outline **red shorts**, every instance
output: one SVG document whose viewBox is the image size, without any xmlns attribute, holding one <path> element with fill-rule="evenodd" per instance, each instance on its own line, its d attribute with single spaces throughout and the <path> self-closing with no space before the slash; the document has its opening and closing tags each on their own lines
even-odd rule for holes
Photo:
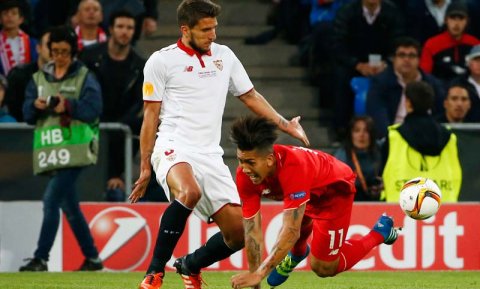
<svg viewBox="0 0 480 289">
<path fill-rule="evenodd" d="M 337 259 L 341 248 L 345 241 L 348 231 L 351 216 L 354 194 L 350 194 L 348 195 L 334 197 L 331 203 L 332 205 L 329 209 L 330 213 L 325 214 L 331 218 L 321 218 L 310 216 L 313 220 L 313 236 L 311 242 L 311 252 L 314 257 L 320 260 L 329 262 Z"/>
</svg>

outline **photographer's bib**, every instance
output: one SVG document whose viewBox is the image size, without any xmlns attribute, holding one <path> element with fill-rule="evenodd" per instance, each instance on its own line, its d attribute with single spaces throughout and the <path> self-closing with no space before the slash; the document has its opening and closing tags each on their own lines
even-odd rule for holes
<svg viewBox="0 0 480 289">
<path fill-rule="evenodd" d="M 33 167 L 34 174 L 38 174 L 63 168 L 78 167 L 95 164 L 97 160 L 98 150 L 99 132 L 98 121 L 90 124 L 73 119 L 69 126 L 61 126 L 59 115 L 52 114 L 45 118 L 38 118 L 34 132 Z M 76 76 L 59 82 L 48 82 L 43 72 L 36 72 L 33 76 L 36 86 L 43 97 L 61 94 L 68 99 L 78 99 L 88 71 L 85 67 L 82 67 Z"/>
</svg>

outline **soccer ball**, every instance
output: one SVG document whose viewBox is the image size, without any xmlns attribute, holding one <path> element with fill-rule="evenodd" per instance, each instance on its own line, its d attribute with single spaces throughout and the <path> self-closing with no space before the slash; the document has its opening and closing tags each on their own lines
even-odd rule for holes
<svg viewBox="0 0 480 289">
<path fill-rule="evenodd" d="M 407 216 L 417 220 L 423 220 L 429 218 L 437 213 L 441 203 L 441 191 L 435 182 L 430 179 L 422 177 L 418 177 L 406 182 L 403 186 L 400 193 L 400 206 Z"/>
</svg>

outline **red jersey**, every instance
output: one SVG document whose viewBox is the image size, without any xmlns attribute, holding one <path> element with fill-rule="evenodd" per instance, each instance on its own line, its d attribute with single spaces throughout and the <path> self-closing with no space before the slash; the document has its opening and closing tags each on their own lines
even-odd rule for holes
<svg viewBox="0 0 480 289">
<path fill-rule="evenodd" d="M 334 206 L 335 200 L 339 198 L 346 199 L 355 193 L 355 175 L 349 166 L 324 152 L 300 147 L 281 145 L 274 145 L 274 155 L 276 159 L 276 171 L 274 176 L 268 177 L 260 184 L 255 185 L 239 166 L 237 170 L 236 181 L 242 203 L 243 217 L 252 218 L 260 209 L 261 197 L 284 202 L 284 209 L 295 209 L 307 202 L 305 215 L 314 218 L 323 218 L 327 219 L 334 218 L 342 209 Z"/>
</svg>

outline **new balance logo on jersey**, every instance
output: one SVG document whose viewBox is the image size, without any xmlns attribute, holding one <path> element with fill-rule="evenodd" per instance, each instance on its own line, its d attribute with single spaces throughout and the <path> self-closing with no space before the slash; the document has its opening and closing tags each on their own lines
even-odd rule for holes
<svg viewBox="0 0 480 289">
<path fill-rule="evenodd" d="M 184 72 L 192 72 L 193 70 L 193 66 L 186 66 L 184 70 Z"/>
<path fill-rule="evenodd" d="M 331 255 L 337 255 L 339 251 L 339 249 L 335 249 L 333 250 L 328 254 Z"/>
<path fill-rule="evenodd" d="M 261 194 L 264 195 L 270 194 L 271 193 L 270 189 L 264 189 Z"/>
</svg>

